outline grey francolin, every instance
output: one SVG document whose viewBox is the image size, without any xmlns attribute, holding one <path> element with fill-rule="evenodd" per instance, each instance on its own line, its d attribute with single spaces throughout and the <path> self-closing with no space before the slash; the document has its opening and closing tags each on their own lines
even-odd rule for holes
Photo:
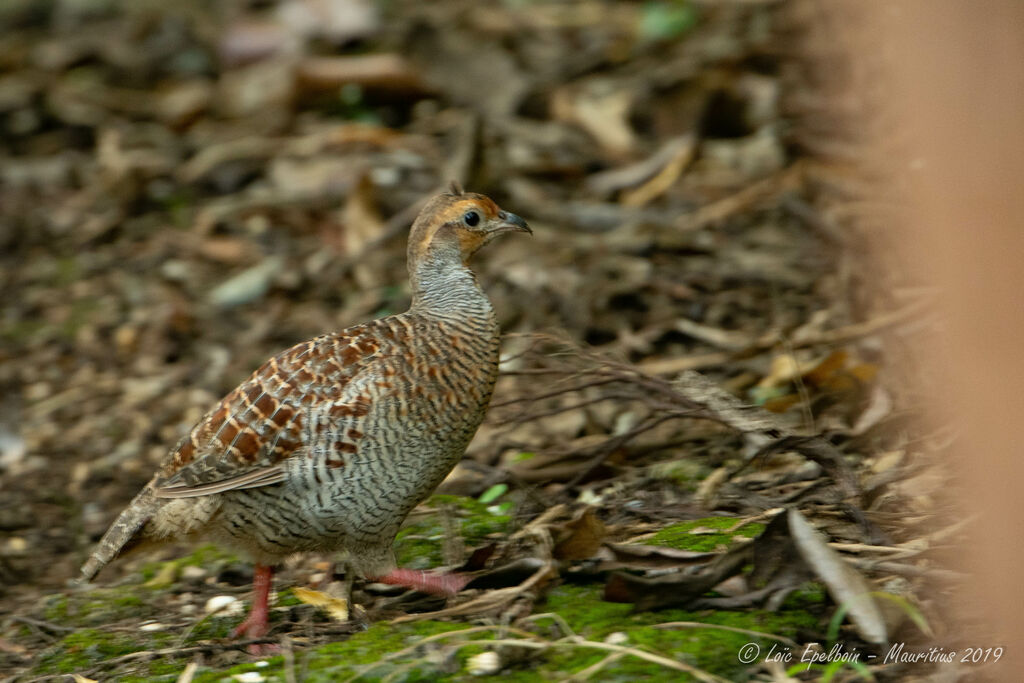
<svg viewBox="0 0 1024 683">
<path fill-rule="evenodd" d="M 274 566 L 291 553 L 306 551 L 346 551 L 352 570 L 376 580 L 442 593 L 455 593 L 464 583 L 454 575 L 442 576 L 396 568 L 392 543 L 408 512 L 430 494 L 457 463 L 484 416 L 498 372 L 499 332 L 491 304 L 466 263 L 475 252 L 502 232 L 530 230 L 522 218 L 502 210 L 488 197 L 463 191 L 454 183 L 451 192 L 432 197 L 414 222 L 408 241 L 408 269 L 413 292 L 410 310 L 300 343 L 269 360 L 215 406 L 171 451 L 157 473 L 110 527 L 80 572 L 86 582 L 124 550 L 143 541 L 170 539 L 207 539 L 248 555 L 255 562 L 254 595 L 250 613 L 234 633 L 258 639 L 268 631 L 268 598 Z"/>
</svg>

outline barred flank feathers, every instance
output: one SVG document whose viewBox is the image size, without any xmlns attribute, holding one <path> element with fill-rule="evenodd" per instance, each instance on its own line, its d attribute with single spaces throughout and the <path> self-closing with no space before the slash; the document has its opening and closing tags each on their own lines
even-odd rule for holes
<svg viewBox="0 0 1024 683">
<path fill-rule="evenodd" d="M 100 540 L 94 552 L 81 569 L 81 582 L 91 581 L 103 567 L 116 557 L 133 539 L 139 531 L 149 520 L 159 507 L 160 503 L 153 494 L 151 488 L 148 486 L 139 493 L 119 516 Z"/>
</svg>

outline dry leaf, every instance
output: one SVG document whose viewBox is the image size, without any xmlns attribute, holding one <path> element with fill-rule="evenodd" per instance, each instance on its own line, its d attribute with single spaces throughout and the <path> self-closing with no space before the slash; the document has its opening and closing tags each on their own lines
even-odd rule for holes
<svg viewBox="0 0 1024 683">
<path fill-rule="evenodd" d="M 348 601 L 342 598 L 334 597 L 320 591 L 298 587 L 294 587 L 293 593 L 301 602 L 321 608 L 333 619 L 340 622 L 347 622 L 349 619 L 349 610 Z"/>
<path fill-rule="evenodd" d="M 589 559 L 598 551 L 607 532 L 605 525 L 594 514 L 593 509 L 588 507 L 581 512 L 577 517 L 561 526 L 551 529 L 556 540 L 553 554 L 555 558 L 568 561 Z"/>
<path fill-rule="evenodd" d="M 861 637 L 871 643 L 885 643 L 888 638 L 886 624 L 878 606 L 870 595 L 871 588 L 857 570 L 847 563 L 836 551 L 829 547 L 822 534 L 813 527 L 799 511 L 790 508 L 787 515 L 790 535 L 802 558 L 822 581 L 835 602 L 839 605 L 847 605 L 849 616 Z"/>
<path fill-rule="evenodd" d="M 771 362 L 769 373 L 758 383 L 757 387 L 778 387 L 789 383 L 797 377 L 801 375 L 801 367 L 796 358 L 789 354 L 783 354 L 774 357 Z"/>
<path fill-rule="evenodd" d="M 819 386 L 823 386 L 827 384 L 831 378 L 844 367 L 849 355 L 845 350 L 837 350 L 833 352 L 811 370 L 804 375 L 804 379 L 810 383 Z"/>
<path fill-rule="evenodd" d="M 609 81 L 594 79 L 580 85 L 567 86 L 556 91 L 552 99 L 552 114 L 555 119 L 575 124 L 591 135 L 605 151 L 614 156 L 627 156 L 636 146 L 636 138 L 629 122 L 629 115 L 633 105 L 634 94 Z"/>
<path fill-rule="evenodd" d="M 599 571 L 608 571 L 618 569 L 627 569 L 634 570 L 675 568 L 697 564 L 708 561 L 718 553 L 692 551 L 649 545 L 608 543 L 604 547 L 610 552 L 612 559 L 603 560 L 599 566 Z"/>
<path fill-rule="evenodd" d="M 691 137 L 689 146 L 682 146 L 669 161 L 655 176 L 638 188 L 625 192 L 622 198 L 623 205 L 633 207 L 641 207 L 668 191 L 679 178 L 693 157 L 696 146 Z"/>
</svg>

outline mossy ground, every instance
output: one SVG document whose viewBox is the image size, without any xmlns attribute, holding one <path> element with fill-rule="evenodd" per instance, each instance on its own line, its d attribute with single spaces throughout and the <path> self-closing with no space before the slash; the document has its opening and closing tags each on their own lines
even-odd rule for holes
<svg viewBox="0 0 1024 683">
<path fill-rule="evenodd" d="M 310 682 L 346 680 L 355 677 L 362 681 L 437 681 L 506 680 L 525 683 L 535 680 L 560 680 L 593 665 L 610 653 L 566 643 L 542 651 L 523 651 L 523 659 L 492 676 L 473 675 L 469 669 L 470 656 L 485 651 L 488 641 L 499 635 L 496 631 L 461 634 L 473 624 L 426 621 L 398 626 L 382 622 L 341 641 L 296 654 L 294 666 Z M 788 637 L 818 627 L 819 617 L 803 609 L 784 609 L 776 613 L 760 611 L 728 612 L 694 612 L 679 610 L 631 614 L 631 606 L 600 601 L 601 586 L 593 585 L 562 585 L 552 590 L 536 611 L 556 613 L 579 635 L 591 641 L 602 642 L 613 633 L 624 635 L 623 645 L 679 660 L 733 680 L 743 680 L 746 666 L 736 658 L 741 647 L 752 641 L 767 650 L 773 640 L 715 628 L 721 625 Z M 671 681 L 686 680 L 680 673 L 629 655 L 604 669 L 600 680 L 632 680 Z M 256 671 L 268 681 L 285 681 L 285 658 L 278 656 L 261 661 L 248 662 L 223 670 L 200 669 L 194 680 L 200 682 L 230 681 L 239 674 Z M 530 630 L 551 642 L 565 636 L 553 618 L 537 618 Z M 707 623 L 707 628 L 661 629 L 655 625 L 678 621 Z M 416 646 L 424 638 L 444 633 L 452 635 Z"/>
<path fill-rule="evenodd" d="M 510 528 L 511 516 L 494 511 L 493 507 L 468 497 L 445 495 L 434 495 L 427 501 L 426 508 L 436 512 L 427 515 L 417 516 L 405 524 L 396 539 L 395 550 L 399 566 L 417 569 L 425 569 L 438 566 L 444 563 L 442 552 L 445 530 L 442 515 L 451 515 L 466 547 L 481 545 L 491 538 L 499 539 Z"/>
<path fill-rule="evenodd" d="M 645 540 L 646 544 L 700 552 L 707 552 L 724 549 L 738 539 L 747 539 L 757 537 L 764 529 L 764 525 L 759 523 L 741 524 L 737 519 L 729 517 L 709 517 L 674 524 L 667 526 Z"/>
<path fill-rule="evenodd" d="M 441 681 L 486 680 L 499 677 L 510 681 L 561 680 L 601 661 L 610 653 L 563 642 L 541 650 L 516 649 L 516 662 L 508 649 L 500 651 L 506 666 L 495 676 L 472 675 L 469 658 L 484 651 L 494 637 L 519 638 L 492 630 L 457 634 L 481 623 L 426 621 L 399 625 L 379 621 L 341 641 L 302 648 L 302 634 L 295 634 L 294 661 L 289 665 L 282 656 L 232 665 L 229 659 L 208 658 L 193 679 L 198 682 L 231 681 L 241 674 L 257 671 L 264 681 L 286 680 L 286 666 L 293 666 L 309 682 L 342 680 Z M 201 548 L 190 555 L 168 563 L 151 563 L 141 568 L 137 581 L 117 587 L 51 596 L 40 605 L 39 616 L 52 623 L 77 628 L 54 642 L 40 655 L 31 676 L 90 672 L 104 679 L 116 671 L 117 680 L 174 681 L 191 657 L 134 660 L 113 669 L 100 667 L 101 662 L 141 651 L 184 647 L 225 638 L 238 617 L 172 619 L 168 605 L 183 587 L 153 581 L 154 577 L 174 576 L 181 567 L 195 565 L 210 569 L 235 561 L 213 548 Z M 732 680 L 742 680 L 747 667 L 736 659 L 739 648 L 750 641 L 766 649 L 772 641 L 714 627 L 727 626 L 793 638 L 800 632 L 820 631 L 823 593 L 812 586 L 791 598 L 780 612 L 671 610 L 633 614 L 631 605 L 602 602 L 600 584 L 564 584 L 554 588 L 535 605 L 534 614 L 556 613 L 577 635 L 598 643 L 613 635 L 622 644 L 700 667 Z M 467 548 L 508 532 L 511 518 L 475 500 L 437 495 L 430 503 L 431 514 L 418 516 L 400 535 L 395 548 L 404 566 L 439 565 L 444 513 L 452 516 Z M 760 525 L 750 524 L 734 530 L 736 519 L 716 517 L 670 525 L 646 541 L 650 543 L 694 550 L 707 550 L 731 543 L 734 536 L 750 537 L 760 532 Z M 602 669 L 599 680 L 685 680 L 678 672 L 628 655 Z M 553 617 L 539 617 L 524 627 L 551 643 L 567 635 Z M 657 624 L 680 621 L 707 623 L 708 627 L 656 628 Z M 168 628 L 150 633 L 138 629 L 147 620 L 161 620 Z M 281 590 L 277 605 L 282 608 L 299 603 L 289 590 Z M 272 613 L 272 620 L 280 619 L 285 610 Z M 423 563 L 408 561 L 427 557 Z"/>
</svg>

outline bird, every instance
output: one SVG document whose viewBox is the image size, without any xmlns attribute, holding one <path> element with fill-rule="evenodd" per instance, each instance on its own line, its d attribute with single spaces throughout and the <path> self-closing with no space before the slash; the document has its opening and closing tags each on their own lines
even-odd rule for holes
<svg viewBox="0 0 1024 683">
<path fill-rule="evenodd" d="M 486 413 L 498 373 L 500 332 L 493 307 L 468 264 L 474 253 L 503 233 L 532 231 L 523 217 L 503 210 L 486 195 L 467 192 L 455 181 L 448 190 L 430 198 L 410 226 L 406 262 L 413 296 L 408 310 L 299 343 L 265 362 L 210 410 L 168 453 L 152 478 L 113 522 L 81 569 L 80 583 L 90 583 L 104 566 L 133 547 L 169 540 L 211 541 L 248 557 L 254 563 L 253 597 L 249 613 L 232 634 L 258 640 L 269 632 L 268 601 L 275 565 L 296 552 L 345 552 L 353 572 L 373 580 L 451 596 L 465 585 L 464 577 L 397 568 L 392 543 L 406 515 L 435 489 L 459 461 Z"/>
</svg>

